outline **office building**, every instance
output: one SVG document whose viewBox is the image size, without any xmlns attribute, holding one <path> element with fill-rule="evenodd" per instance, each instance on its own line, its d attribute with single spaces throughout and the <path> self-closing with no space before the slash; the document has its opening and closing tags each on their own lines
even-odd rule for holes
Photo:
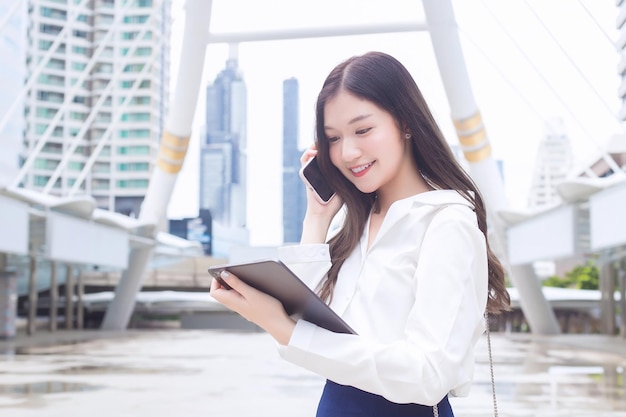
<svg viewBox="0 0 626 417">
<path fill-rule="evenodd" d="M 573 167 L 573 153 L 569 139 L 565 132 L 563 122 L 559 119 L 550 120 L 546 125 L 546 135 L 539 145 L 532 175 L 532 181 L 529 196 L 529 208 L 533 209 L 538 208 L 545 208 L 559 204 L 561 199 L 556 186 L 565 179 L 566 179 Z"/>
<path fill-rule="evenodd" d="M 298 79 L 292 78 L 283 81 L 283 168 L 282 172 L 283 190 L 283 243 L 295 243 L 300 241 L 302 230 L 302 223 L 306 209 L 306 195 L 303 183 L 298 174 L 300 167 L 300 156 L 304 150 L 298 148 L 299 115 L 299 90 Z"/>
<path fill-rule="evenodd" d="M 20 97 L 26 77 L 26 62 L 27 44 L 26 33 L 28 24 L 27 17 L 27 2 L 18 1 L 0 0 L 0 21 L 4 22 L 0 27 L 0 55 L 5 63 L 10 63 L 10 65 L 3 65 L 0 81 L 0 143 L 2 143 L 2 152 L 0 152 L 0 187 L 8 185 L 17 176 L 19 168 L 19 155 L 22 147 L 24 126 L 23 97 Z"/>
<path fill-rule="evenodd" d="M 227 256 L 231 245 L 247 245 L 249 241 L 249 233 L 246 227 L 247 158 L 246 154 L 247 140 L 246 135 L 247 95 L 245 82 L 238 66 L 237 45 L 231 45 L 230 54 L 225 67 L 206 90 L 206 116 L 205 135 L 200 151 L 199 207 L 210 211 L 213 221 L 213 251 L 216 256 Z"/>
<path fill-rule="evenodd" d="M 32 85 L 26 98 L 26 124 L 24 156 L 28 170 L 21 180 L 24 187 L 58 195 L 88 194 L 96 197 L 98 207 L 137 216 L 147 188 L 163 129 L 169 97 L 170 0 L 138 0 L 132 1 L 98 0 L 87 1 L 31 0 L 29 10 L 30 25 L 29 30 L 28 76 Z"/>
</svg>

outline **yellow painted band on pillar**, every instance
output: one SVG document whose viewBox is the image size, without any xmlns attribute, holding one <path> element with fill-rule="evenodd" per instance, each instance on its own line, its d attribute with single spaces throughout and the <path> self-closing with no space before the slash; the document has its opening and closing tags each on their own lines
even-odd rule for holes
<svg viewBox="0 0 626 417">
<path fill-rule="evenodd" d="M 491 146 L 487 142 L 486 146 L 480 148 L 480 149 L 469 151 L 464 151 L 464 155 L 468 162 L 478 162 L 483 160 L 487 158 L 491 155 Z"/>
<path fill-rule="evenodd" d="M 186 149 L 182 151 L 172 150 L 172 149 L 165 146 L 161 146 L 159 152 L 159 158 L 165 158 L 176 161 L 178 160 L 182 160 L 185 158 L 186 154 Z"/>
<path fill-rule="evenodd" d="M 460 120 L 453 120 L 454 125 L 457 132 L 458 133 L 470 131 L 470 132 L 475 130 L 479 128 L 483 124 L 482 119 L 480 112 L 476 112 L 475 114 L 467 118 Z"/>
<path fill-rule="evenodd" d="M 483 126 L 483 128 L 473 134 L 465 135 L 458 134 L 458 137 L 461 144 L 466 147 L 474 147 L 482 143 L 487 141 L 487 136 L 486 131 Z"/>
<path fill-rule="evenodd" d="M 158 161 L 157 159 L 157 164 L 158 168 L 167 173 L 172 174 L 177 174 L 182 168 L 182 163 L 179 165 L 172 164 L 166 161 L 159 159 Z"/>
<path fill-rule="evenodd" d="M 161 144 L 173 148 L 187 148 L 190 138 L 188 137 L 184 138 L 182 137 L 178 137 L 173 135 L 168 132 L 164 132 L 162 137 Z"/>
<path fill-rule="evenodd" d="M 181 170 L 184 159 L 186 155 L 190 137 L 178 137 L 164 130 L 157 158 L 157 166 L 163 171 L 170 174 L 176 174 Z"/>
</svg>

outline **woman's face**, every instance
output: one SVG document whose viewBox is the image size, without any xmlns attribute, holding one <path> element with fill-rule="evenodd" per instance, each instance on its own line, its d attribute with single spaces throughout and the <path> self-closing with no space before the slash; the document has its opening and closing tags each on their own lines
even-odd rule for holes
<svg viewBox="0 0 626 417">
<path fill-rule="evenodd" d="M 341 90 L 335 97 L 327 101 L 324 110 L 325 134 L 328 142 L 330 160 L 336 168 L 362 192 L 366 193 L 391 191 L 395 195 L 394 189 L 401 187 L 407 177 L 408 170 L 414 169 L 409 146 L 409 141 L 405 139 L 405 132 L 401 131 L 391 114 L 383 110 L 371 102 Z"/>
</svg>

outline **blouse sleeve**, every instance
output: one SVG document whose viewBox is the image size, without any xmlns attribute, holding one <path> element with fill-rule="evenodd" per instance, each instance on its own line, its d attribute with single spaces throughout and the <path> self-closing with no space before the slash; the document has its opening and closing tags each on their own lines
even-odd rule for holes
<svg viewBox="0 0 626 417">
<path fill-rule="evenodd" d="M 308 286 L 312 290 L 316 292 L 324 281 L 327 273 L 331 266 L 329 247 L 328 244 L 302 244 L 298 245 L 291 245 L 278 248 L 278 258 Z"/>
<path fill-rule="evenodd" d="M 456 209 L 452 215 L 436 215 L 427 229 L 419 254 L 415 276 L 416 284 L 415 301 L 408 318 L 403 337 L 390 343 L 382 343 L 357 335 L 337 334 L 303 321 L 298 321 L 288 345 L 278 347 L 282 358 L 312 371 L 339 384 L 350 385 L 366 391 L 381 395 L 393 402 L 434 405 L 453 389 L 470 383 L 473 376 L 473 349 L 484 328 L 483 317 L 487 296 L 487 263 L 484 237 L 476 225 L 475 216 L 471 218 L 465 213 L 456 214 Z"/>
</svg>

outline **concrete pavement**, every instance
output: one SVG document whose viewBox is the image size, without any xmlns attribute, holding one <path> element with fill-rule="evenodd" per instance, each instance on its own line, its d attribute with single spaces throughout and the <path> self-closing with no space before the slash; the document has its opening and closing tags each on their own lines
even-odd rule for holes
<svg viewBox="0 0 626 417">
<path fill-rule="evenodd" d="M 273 340 L 263 332 L 212 330 L 175 330 L 132 330 L 122 333 L 91 331 L 60 331 L 54 334 L 41 332 L 32 337 L 18 336 L 14 341 L 0 341 L 0 414 L 4 417 L 143 416 L 199 416 L 312 417 L 323 385 L 321 378 L 281 360 L 276 353 Z M 623 375 L 626 364 L 626 347 L 623 339 L 600 336 L 578 335 L 550 337 L 492 334 L 499 416 L 534 417 L 626 417 L 626 392 Z M 486 339 L 482 339 L 477 350 L 476 382 L 469 398 L 451 398 L 457 417 L 493 415 Z"/>
</svg>

